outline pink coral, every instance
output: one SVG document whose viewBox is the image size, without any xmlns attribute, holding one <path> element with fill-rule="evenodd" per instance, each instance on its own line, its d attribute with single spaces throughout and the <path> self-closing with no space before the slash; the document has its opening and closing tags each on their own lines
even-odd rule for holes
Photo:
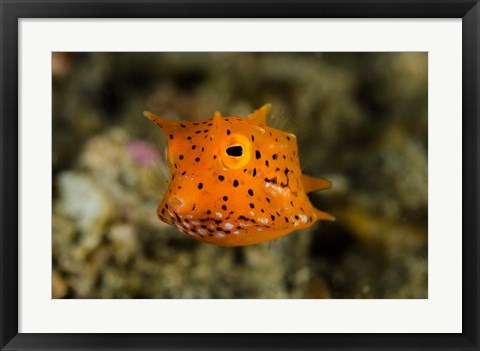
<svg viewBox="0 0 480 351">
<path fill-rule="evenodd" d="M 127 144 L 127 151 L 138 164 L 142 166 L 148 166 L 160 160 L 160 155 L 158 150 L 154 146 L 147 142 L 138 140 L 133 140 Z"/>
</svg>

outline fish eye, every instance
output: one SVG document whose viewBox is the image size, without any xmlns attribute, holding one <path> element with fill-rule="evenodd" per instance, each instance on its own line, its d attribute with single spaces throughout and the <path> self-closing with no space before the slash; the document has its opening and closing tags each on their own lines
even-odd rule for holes
<svg viewBox="0 0 480 351">
<path fill-rule="evenodd" d="M 226 149 L 226 153 L 228 156 L 235 157 L 241 157 L 243 153 L 243 147 L 240 145 L 235 145 L 231 146 Z"/>
<path fill-rule="evenodd" d="M 224 168 L 225 169 L 238 169 L 245 166 L 251 159 L 252 155 L 252 148 L 250 140 L 244 136 L 240 134 L 235 133 L 230 135 L 221 142 L 219 146 L 219 161 Z"/>
</svg>

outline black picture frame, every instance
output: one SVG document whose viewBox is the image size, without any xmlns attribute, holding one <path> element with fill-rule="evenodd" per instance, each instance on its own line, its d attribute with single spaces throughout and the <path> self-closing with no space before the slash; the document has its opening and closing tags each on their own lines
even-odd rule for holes
<svg viewBox="0 0 480 351">
<path fill-rule="evenodd" d="M 339 0 L 335 1 L 309 0 L 249 0 L 243 1 L 209 0 L 91 1 L 87 0 L 65 1 L 48 0 L 28 1 L 0 0 L 1 23 L 2 35 L 0 45 L 1 57 L 0 68 L 1 86 L 0 105 L 1 109 L 0 124 L 0 210 L 0 346 L 2 350 L 45 349 L 215 349 L 314 349 L 318 350 L 335 349 L 424 349 L 479 350 L 479 242 L 478 219 L 479 117 L 480 77 L 479 73 L 480 7 L 478 0 L 369 0 Z M 32 334 L 18 333 L 18 118 L 18 19 L 23 18 L 133 18 L 145 18 L 317 18 L 462 18 L 463 154 L 463 257 L 462 318 L 463 332 L 459 334 Z"/>
</svg>

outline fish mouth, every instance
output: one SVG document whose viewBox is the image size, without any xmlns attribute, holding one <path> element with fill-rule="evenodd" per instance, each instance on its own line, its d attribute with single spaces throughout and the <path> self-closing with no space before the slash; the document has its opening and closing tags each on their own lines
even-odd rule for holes
<svg viewBox="0 0 480 351">
<path fill-rule="evenodd" d="M 176 195 L 174 195 L 169 197 L 169 207 L 172 208 L 175 212 L 180 213 L 182 208 L 186 207 L 185 206 L 185 202 L 184 199 Z"/>
</svg>

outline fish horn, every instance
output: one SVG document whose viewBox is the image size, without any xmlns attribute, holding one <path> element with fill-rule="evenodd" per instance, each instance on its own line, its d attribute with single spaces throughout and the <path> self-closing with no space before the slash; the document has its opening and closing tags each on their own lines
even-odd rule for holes
<svg viewBox="0 0 480 351">
<path fill-rule="evenodd" d="M 178 123 L 174 121 L 171 121 L 164 118 L 162 118 L 150 112 L 146 111 L 143 112 L 144 116 L 148 118 L 151 121 L 160 127 L 164 132 L 165 133 L 174 131 L 178 127 Z"/>
<path fill-rule="evenodd" d="M 335 217 L 330 214 L 326 212 L 321 211 L 315 208 L 314 209 L 314 213 L 316 217 L 316 220 L 320 220 L 335 221 L 336 219 Z"/>
<path fill-rule="evenodd" d="M 317 178 L 302 174 L 302 180 L 304 187 L 306 193 L 307 193 L 320 190 L 330 189 L 332 187 L 332 183 L 329 180 L 321 178 Z"/>
<path fill-rule="evenodd" d="M 267 119 L 268 113 L 272 107 L 271 104 L 267 103 L 257 110 L 250 114 L 247 118 L 252 119 L 260 123 L 267 124 Z"/>
<path fill-rule="evenodd" d="M 218 129 L 224 122 L 224 120 L 219 110 L 214 113 L 213 123 L 213 127 L 211 131 L 211 133 L 212 133 Z"/>
</svg>

